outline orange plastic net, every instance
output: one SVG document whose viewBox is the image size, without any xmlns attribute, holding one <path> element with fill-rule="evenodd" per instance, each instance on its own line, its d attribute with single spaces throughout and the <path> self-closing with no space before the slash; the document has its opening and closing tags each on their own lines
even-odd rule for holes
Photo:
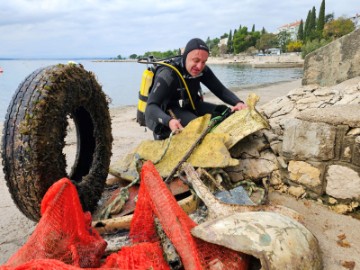
<svg viewBox="0 0 360 270">
<path fill-rule="evenodd" d="M 42 202 L 41 208 L 42 218 L 27 243 L 2 266 L 0 270 L 41 269 L 61 269 L 68 270 L 84 268 L 91 269 L 171 269 L 164 258 L 160 240 L 157 234 L 154 220 L 156 216 L 165 233 L 175 248 L 181 259 L 184 269 L 248 269 L 248 259 L 247 255 L 194 238 L 189 231 L 196 225 L 180 207 L 151 162 L 146 162 L 143 166 L 141 173 L 141 182 L 136 207 L 129 234 L 132 245 L 124 247 L 118 252 L 103 258 L 106 244 L 97 231 L 91 228 L 91 217 L 89 213 L 83 213 L 76 189 L 69 179 L 64 178 L 55 183 L 46 194 Z"/>
<path fill-rule="evenodd" d="M 64 178 L 55 183 L 44 196 L 41 207 L 41 213 L 42 217 L 37 226 L 25 245 L 7 261 L 6 266 L 16 266 L 31 260 L 48 259 L 55 259 L 63 262 L 67 264 L 79 267 L 96 267 L 100 266 L 100 259 L 105 250 L 107 244 L 96 231 L 90 227 L 91 221 L 91 217 L 90 213 L 83 213 L 82 209 L 75 186 L 68 179 Z"/>
</svg>

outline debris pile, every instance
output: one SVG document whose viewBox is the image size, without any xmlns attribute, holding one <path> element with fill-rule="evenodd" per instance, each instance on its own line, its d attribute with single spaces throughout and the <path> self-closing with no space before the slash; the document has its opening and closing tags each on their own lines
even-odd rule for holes
<svg viewBox="0 0 360 270">
<path fill-rule="evenodd" d="M 194 238 L 189 231 L 197 225 L 181 209 L 151 162 L 146 162 L 142 168 L 139 198 L 129 234 L 131 245 L 126 247 L 122 247 L 120 251 L 109 256 L 102 262 L 106 243 L 95 230 L 90 227 L 90 214 L 82 212 L 80 202 L 77 195 L 75 186 L 66 178 L 58 181 L 48 191 L 42 204 L 42 217 L 37 228 L 27 243 L 15 254 L 9 260 L 1 269 L 5 270 L 30 268 L 35 269 L 45 269 L 52 268 L 68 270 L 87 268 L 112 269 L 171 269 L 164 258 L 160 240 L 157 234 L 154 219 L 156 217 L 181 258 L 181 262 L 184 269 L 202 269 L 216 267 L 216 269 L 248 269 L 249 256 L 230 249 Z M 55 230 L 60 226 L 62 230 Z"/>
<path fill-rule="evenodd" d="M 317 240 L 301 223 L 301 216 L 296 212 L 286 207 L 278 205 L 256 205 L 249 199 L 244 200 L 247 205 L 240 205 L 239 189 L 246 181 L 235 183 L 222 169 L 239 165 L 239 159 L 234 159 L 229 152 L 240 140 L 255 132 L 269 127 L 268 123 L 254 108 L 259 97 L 251 95 L 248 100 L 249 109 L 240 111 L 233 114 L 215 128 L 216 132 L 209 134 L 195 147 L 191 143 L 209 127 L 210 116 L 207 115 L 192 122 L 179 134 L 164 141 L 151 141 L 143 143 L 125 158 L 115 170 L 113 165 L 111 173 L 123 179 L 131 180 L 130 184 L 121 187 L 114 192 L 109 200 L 104 203 L 97 214 L 97 220 L 91 223 L 90 213 L 83 213 L 76 189 L 68 179 L 63 179 L 54 184 L 49 190 L 42 203 L 42 218 L 36 230 L 29 240 L 1 269 L 16 269 L 23 266 L 41 269 L 52 267 L 59 269 L 99 268 L 106 269 L 247 269 L 251 266 L 257 265 L 268 266 L 272 269 L 291 266 L 291 269 L 303 269 L 304 265 L 312 269 L 322 269 L 322 260 Z M 106 249 L 107 244 L 99 233 L 120 233 L 129 230 L 124 236 L 122 244 L 109 255 Z M 207 211 L 207 221 L 199 225 L 187 215 L 196 209 L 200 201 L 205 204 Z M 267 191 L 266 181 L 264 181 L 265 191 L 259 201 L 266 204 Z M 186 197 L 178 203 L 174 194 L 179 194 Z M 174 167 L 177 171 L 177 177 L 172 178 Z M 45 240 L 34 244 L 37 238 Z M 189 186 L 194 192 L 190 196 Z M 218 197 L 212 195 L 217 190 Z M 168 176 L 169 181 L 163 181 Z M 187 158 L 190 150 L 192 154 Z M 285 229 L 288 233 L 282 234 Z"/>
</svg>

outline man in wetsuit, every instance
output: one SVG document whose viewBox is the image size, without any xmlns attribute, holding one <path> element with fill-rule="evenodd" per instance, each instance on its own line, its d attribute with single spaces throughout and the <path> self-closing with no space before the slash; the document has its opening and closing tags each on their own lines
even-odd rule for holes
<svg viewBox="0 0 360 270">
<path fill-rule="evenodd" d="M 224 111 L 225 105 L 217 105 L 203 101 L 201 93 L 201 83 L 203 84 L 222 101 L 232 106 L 231 110 L 234 111 L 243 109 L 247 107 L 237 96 L 223 85 L 206 64 L 209 54 L 209 50 L 205 42 L 198 38 L 194 38 L 189 41 L 186 46 L 183 55 L 174 59 L 171 64 L 179 70 L 186 82 L 195 108 L 195 111 L 192 106 L 187 92 L 181 80 L 174 70 L 168 67 L 164 66 L 159 67 L 155 74 L 153 85 L 148 98 L 145 114 L 146 124 L 154 133 L 154 139 L 164 139 L 168 137 L 172 131 L 180 130 L 188 124 L 192 120 L 200 116 L 207 114 L 215 115 L 219 111 L 219 107 Z"/>
</svg>

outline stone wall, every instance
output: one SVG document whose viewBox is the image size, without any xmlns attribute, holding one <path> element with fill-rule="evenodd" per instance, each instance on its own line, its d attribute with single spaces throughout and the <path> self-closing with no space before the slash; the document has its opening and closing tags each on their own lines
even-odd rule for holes
<svg viewBox="0 0 360 270">
<path fill-rule="evenodd" d="M 348 212 L 359 206 L 360 200 L 360 76 L 328 88 L 317 85 L 309 85 L 293 90 L 283 97 L 278 98 L 262 106 L 259 110 L 269 121 L 272 129 L 259 132 L 246 138 L 231 149 L 232 155 L 240 159 L 240 165 L 226 169 L 232 180 L 237 181 L 248 179 L 259 182 L 265 177 L 269 177 L 271 185 L 275 189 L 292 194 L 296 197 L 306 197 L 322 201 L 341 213 Z"/>
<path fill-rule="evenodd" d="M 351 33 L 342 37 L 327 45 L 307 55 L 304 64 L 304 73 L 302 83 L 303 85 L 316 84 L 323 86 L 328 86 L 335 85 L 348 79 L 350 79 L 360 75 L 360 28 Z"/>
<path fill-rule="evenodd" d="M 270 180 L 270 186 L 282 192 L 286 192 L 298 198 L 305 197 L 321 201 L 337 212 L 342 213 L 350 212 L 359 207 L 360 203 L 360 28 L 351 33 L 306 56 L 304 65 L 303 86 L 289 92 L 286 96 L 280 97 L 262 106 L 259 110 L 269 121 L 271 129 L 252 134 L 231 149 L 231 154 L 240 160 L 240 165 L 226 169 L 234 182 L 249 179 L 259 183 L 266 178 Z"/>
</svg>

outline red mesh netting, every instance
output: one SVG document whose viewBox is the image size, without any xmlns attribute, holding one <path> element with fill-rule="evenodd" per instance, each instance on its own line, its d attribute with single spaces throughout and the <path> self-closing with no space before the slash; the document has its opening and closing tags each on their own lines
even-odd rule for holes
<svg viewBox="0 0 360 270">
<path fill-rule="evenodd" d="M 151 162 L 146 162 L 143 166 L 141 173 L 141 183 L 134 215 L 129 235 L 133 245 L 121 248 L 118 253 L 114 253 L 106 258 L 102 258 L 106 247 L 106 243 L 97 232 L 91 228 L 91 217 L 89 213 L 83 213 L 75 186 L 68 179 L 64 178 L 55 183 L 44 196 L 41 207 L 42 218 L 27 243 L 12 256 L 5 265 L 1 266 L 0 270 L 41 269 L 61 269 L 68 270 L 84 268 L 109 269 L 171 269 L 163 257 L 163 252 L 155 228 L 154 217 L 157 217 L 165 233 L 174 246 L 180 257 L 185 269 L 248 269 L 248 256 L 217 245 L 212 244 L 196 239 L 191 235 L 190 230 L 196 225 L 180 207 Z"/>
<path fill-rule="evenodd" d="M 148 161 L 143 165 L 141 173 L 141 183 L 139 193 L 139 198 L 131 225 L 130 237 L 139 241 L 150 239 L 155 235 L 154 226 L 144 233 L 143 226 L 146 224 L 151 225 L 153 217 L 149 215 L 149 211 L 144 211 L 152 208 L 152 211 L 159 220 L 165 233 L 175 247 L 181 259 L 185 269 L 248 269 L 248 257 L 244 254 L 242 254 L 224 247 L 205 242 L 199 239 L 192 237 L 190 230 L 197 225 L 191 220 L 178 204 L 176 200 L 169 190 L 153 164 Z"/>
<path fill-rule="evenodd" d="M 41 207 L 41 211 L 42 217 L 30 238 L 24 246 L 14 255 L 7 261 L 6 266 L 16 266 L 31 260 L 44 259 L 55 259 L 63 262 L 67 264 L 79 267 L 96 267 L 100 266 L 100 259 L 105 250 L 107 244 L 101 237 L 98 232 L 90 227 L 91 221 L 91 215 L 88 213 L 83 213 L 82 209 L 75 186 L 68 180 L 68 179 L 64 178 L 55 183 L 44 196 Z"/>
</svg>

